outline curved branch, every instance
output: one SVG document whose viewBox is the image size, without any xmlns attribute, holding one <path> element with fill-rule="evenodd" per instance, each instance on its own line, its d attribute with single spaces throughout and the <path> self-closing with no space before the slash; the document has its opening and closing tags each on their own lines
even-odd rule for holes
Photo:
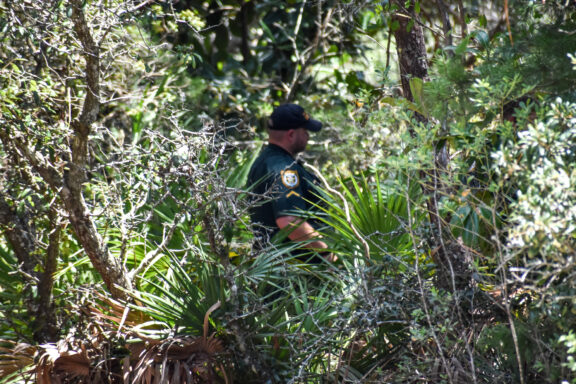
<svg viewBox="0 0 576 384">
<path fill-rule="evenodd" d="M 126 298 L 125 290 L 130 289 L 131 284 L 126 271 L 122 264 L 110 254 L 106 245 L 99 234 L 83 198 L 83 185 L 86 181 L 85 167 L 87 162 L 89 135 L 93 124 L 98 117 L 100 106 L 99 94 L 100 90 L 100 63 L 99 48 L 93 38 L 85 18 L 81 0 L 69 0 L 72 7 L 72 20 L 75 32 L 82 45 L 83 53 L 86 63 L 86 82 L 87 90 L 82 110 L 78 117 L 71 124 L 74 135 L 70 144 L 72 157 L 65 168 L 62 188 L 60 190 L 60 195 L 77 238 L 89 257 L 95 269 L 99 272 L 112 295 L 117 298 Z"/>
</svg>

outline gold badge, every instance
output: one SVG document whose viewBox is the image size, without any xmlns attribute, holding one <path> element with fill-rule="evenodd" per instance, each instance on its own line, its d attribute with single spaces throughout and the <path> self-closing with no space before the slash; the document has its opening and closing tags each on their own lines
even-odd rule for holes
<svg viewBox="0 0 576 384">
<path fill-rule="evenodd" d="M 294 188 L 298 186 L 299 184 L 299 177 L 297 171 L 293 170 L 285 170 L 281 172 L 281 176 L 282 182 L 286 188 Z"/>
</svg>

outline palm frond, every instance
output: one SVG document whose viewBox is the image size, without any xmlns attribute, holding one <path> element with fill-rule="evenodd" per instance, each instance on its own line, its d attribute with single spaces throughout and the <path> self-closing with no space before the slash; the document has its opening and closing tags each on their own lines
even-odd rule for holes
<svg viewBox="0 0 576 384">
<path fill-rule="evenodd" d="M 258 156 L 260 151 L 261 145 L 252 151 L 248 153 L 247 158 L 243 159 L 238 159 L 238 165 L 228 170 L 224 176 L 226 180 L 227 187 L 232 188 L 243 189 L 246 183 L 248 174 L 252 165 Z M 244 153 L 242 152 L 238 151 L 236 157 Z"/>
<path fill-rule="evenodd" d="M 398 267 L 407 268 L 407 260 L 404 259 L 411 254 L 412 244 L 408 226 L 410 215 L 412 224 L 418 223 L 423 216 L 416 211 L 408 209 L 409 205 L 407 199 L 412 199 L 417 190 L 411 190 L 403 194 L 381 182 L 378 176 L 374 174 L 372 183 L 367 176 L 362 174 L 359 180 L 352 178 L 345 180 L 340 179 L 340 188 L 349 208 L 349 212 L 345 212 L 341 199 L 324 191 L 320 195 L 322 202 L 318 207 L 322 210 L 322 214 L 317 217 L 328 227 L 323 233 L 330 238 L 337 252 L 353 255 L 360 255 L 363 245 L 354 230 L 355 229 L 369 245 L 371 259 L 380 262 L 384 261 L 393 263 Z M 350 220 L 346 219 L 349 214 Z"/>
<path fill-rule="evenodd" d="M 225 283 L 217 265 L 197 258 L 185 265 L 173 255 L 169 255 L 171 262 L 168 273 L 156 269 L 156 281 L 145 279 L 151 289 L 133 293 L 138 303 L 135 307 L 155 319 L 170 325 L 170 327 L 182 327 L 182 331 L 189 334 L 198 335 L 202 332 L 205 314 L 213 303 L 226 301 Z"/>
<path fill-rule="evenodd" d="M 13 253 L 6 249 L 0 243 L 0 286 L 4 288 L 12 287 L 16 284 L 20 284 L 21 282 L 20 278 L 15 274 L 18 263 L 16 258 Z"/>
<path fill-rule="evenodd" d="M 192 384 L 193 383 L 212 383 L 222 376 L 226 378 L 228 374 L 218 362 L 217 356 L 225 350 L 220 340 L 210 337 L 208 338 L 180 338 L 176 339 L 170 338 L 145 348 L 139 356 L 131 374 L 132 378 L 131 383 L 138 384 L 161 382 Z"/>
<path fill-rule="evenodd" d="M 9 340 L 0 340 L 0 382 L 4 383 L 8 383 L 12 380 L 23 375 L 29 375 L 33 365 L 37 347 L 24 343 L 19 343 Z"/>
</svg>

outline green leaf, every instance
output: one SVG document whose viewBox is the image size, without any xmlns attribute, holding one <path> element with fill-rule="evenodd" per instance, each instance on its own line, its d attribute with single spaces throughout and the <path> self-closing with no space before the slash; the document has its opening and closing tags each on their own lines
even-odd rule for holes
<svg viewBox="0 0 576 384">
<path fill-rule="evenodd" d="M 274 43 L 276 43 L 276 39 L 274 35 L 266 23 L 262 20 L 260 20 L 259 23 L 265 34 L 267 35 L 268 39 Z"/>
<path fill-rule="evenodd" d="M 480 15 L 478 19 L 479 23 L 480 26 L 484 28 L 487 26 L 487 19 L 486 15 L 482 14 L 483 15 Z"/>
<path fill-rule="evenodd" d="M 416 106 L 416 111 L 423 115 L 423 116 L 427 117 L 429 116 L 429 112 L 427 108 L 425 103 L 424 92 L 424 81 L 420 78 L 414 77 L 409 80 L 410 89 L 414 99 L 414 103 Z"/>
</svg>

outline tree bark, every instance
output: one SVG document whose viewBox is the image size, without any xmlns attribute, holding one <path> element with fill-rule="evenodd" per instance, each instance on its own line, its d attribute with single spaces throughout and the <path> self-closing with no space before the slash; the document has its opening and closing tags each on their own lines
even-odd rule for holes
<svg viewBox="0 0 576 384">
<path fill-rule="evenodd" d="M 439 198 L 446 189 L 441 177 L 442 172 L 446 170 L 449 164 L 448 149 L 445 142 L 438 141 L 435 145 L 433 168 L 428 171 L 422 170 L 420 174 L 422 189 L 425 196 L 428 214 L 432 227 L 433 250 L 431 254 L 437 268 L 437 287 L 451 290 L 455 290 L 467 287 L 470 282 L 468 264 L 465 259 L 466 254 L 460 244 L 449 239 L 445 240 L 445 236 L 449 235 L 449 228 L 445 228 L 445 222 L 439 213 L 438 204 Z M 410 78 L 419 78 L 424 81 L 428 80 L 428 67 L 424 35 L 414 8 L 414 0 L 410 1 L 409 7 L 405 7 L 405 0 L 394 0 L 399 11 L 393 16 L 400 26 L 394 31 L 397 47 L 402 87 L 406 100 L 415 101 L 410 85 Z M 429 124 L 428 117 L 415 112 L 415 118 L 418 123 Z"/>
<path fill-rule="evenodd" d="M 100 106 L 100 49 L 94 40 L 85 18 L 81 0 L 69 0 L 68 3 L 71 8 L 71 19 L 75 34 L 81 45 L 86 65 L 85 72 L 86 93 L 81 110 L 71 123 L 70 152 L 61 154 L 61 158 L 66 160 L 66 164 L 55 164 L 29 145 L 27 137 L 18 131 L 18 121 L 13 121 L 0 131 L 0 137 L 5 147 L 14 149 L 12 155 L 24 159 L 31 167 L 49 186 L 54 193 L 58 195 L 66 212 L 73 231 L 79 243 L 83 247 L 93 266 L 102 278 L 106 286 L 114 298 L 126 298 L 125 290 L 129 290 L 132 285 L 127 272 L 121 262 L 111 255 L 105 243 L 101 237 L 84 198 L 83 189 L 87 180 L 86 169 L 88 154 L 89 137 L 94 123 L 98 118 Z M 15 248 L 15 252 L 24 254 L 25 250 L 20 248 L 20 241 Z M 10 235 L 16 237 L 16 233 Z"/>
<path fill-rule="evenodd" d="M 399 23 L 399 27 L 393 32 L 396 40 L 402 88 L 406 99 L 413 101 L 414 99 L 410 86 L 410 78 L 415 77 L 419 78 L 425 81 L 428 80 L 428 67 L 425 43 L 423 32 L 421 27 L 418 23 L 418 19 L 414 9 L 413 0 L 409 8 L 404 8 L 404 1 L 396 0 L 395 2 L 400 10 L 392 17 Z M 417 119 L 423 123 L 427 120 L 424 116 L 417 114 Z"/>
<path fill-rule="evenodd" d="M 50 228 L 49 243 L 44 262 L 39 259 L 37 244 L 37 234 L 31 217 L 35 214 L 27 211 L 19 214 L 8 202 L 4 196 L 0 196 L 0 228 L 15 254 L 18 261 L 18 269 L 25 285 L 25 295 L 24 301 L 29 312 L 34 315 L 34 340 L 41 343 L 57 340 L 58 330 L 56 326 L 55 316 L 52 299 L 53 275 L 56 271 L 56 265 L 61 228 Z M 51 215 L 51 223 L 56 220 L 57 214 L 54 210 Z M 34 286 L 38 286 L 36 295 L 31 291 Z M 38 266 L 44 270 L 38 272 Z"/>
<path fill-rule="evenodd" d="M 0 226 L 17 259 L 20 266 L 27 276 L 34 276 L 34 271 L 37 264 L 32 257 L 36 248 L 35 244 L 36 240 L 35 230 L 30 225 L 31 220 L 24 217 L 19 216 L 15 211 L 8 203 L 4 197 L 0 195 Z"/>
<path fill-rule="evenodd" d="M 60 195 L 69 217 L 70 222 L 79 241 L 89 257 L 95 269 L 99 272 L 111 294 L 116 298 L 125 298 L 126 294 L 121 288 L 128 289 L 132 286 L 127 272 L 121 263 L 110 254 L 106 245 L 100 236 L 83 198 L 83 184 L 87 181 L 85 168 L 87 163 L 89 134 L 92 126 L 98 116 L 100 105 L 99 95 L 100 91 L 100 63 L 99 48 L 92 36 L 83 12 L 81 0 L 71 0 L 72 10 L 72 20 L 76 34 L 82 45 L 86 62 L 86 82 L 87 90 L 81 114 L 72 122 L 73 135 L 71 143 L 71 160 L 65 168 L 62 187 L 60 191 Z"/>
<path fill-rule="evenodd" d="M 443 47 L 452 46 L 453 44 L 452 31 L 452 27 L 450 21 L 448 8 L 446 4 L 445 4 L 443 0 L 436 0 L 442 21 L 443 27 L 444 38 Z M 451 56 L 452 51 L 448 51 Z"/>
<path fill-rule="evenodd" d="M 395 1 L 400 10 L 393 17 L 399 23 L 399 27 L 394 31 L 394 34 L 397 45 L 397 49 L 402 87 L 405 98 L 410 101 L 414 101 L 414 97 L 410 86 L 410 79 L 415 77 L 427 81 L 428 79 L 428 67 L 424 37 L 422 29 L 418 23 L 418 19 L 412 1 L 409 8 L 404 8 L 404 1 Z M 438 213 L 436 191 L 438 181 L 435 174 L 428 175 L 425 171 L 421 171 L 421 177 L 423 180 L 422 188 L 425 196 L 428 196 L 427 205 L 429 216 L 434 228 L 433 232 L 436 240 L 437 245 L 441 243 L 438 234 L 441 233 L 442 224 Z M 415 118 L 418 123 L 427 124 L 428 118 L 415 111 Z M 413 130 L 410 134 L 414 135 Z"/>
<path fill-rule="evenodd" d="M 57 270 L 62 228 L 59 215 L 53 207 L 49 213 L 49 220 L 50 224 L 49 231 L 49 241 L 43 265 L 44 269 L 39 278 L 38 285 L 38 295 L 35 324 L 35 340 L 41 343 L 57 341 L 59 333 L 57 326 L 56 316 L 54 310 L 53 297 L 54 275 Z"/>
</svg>

